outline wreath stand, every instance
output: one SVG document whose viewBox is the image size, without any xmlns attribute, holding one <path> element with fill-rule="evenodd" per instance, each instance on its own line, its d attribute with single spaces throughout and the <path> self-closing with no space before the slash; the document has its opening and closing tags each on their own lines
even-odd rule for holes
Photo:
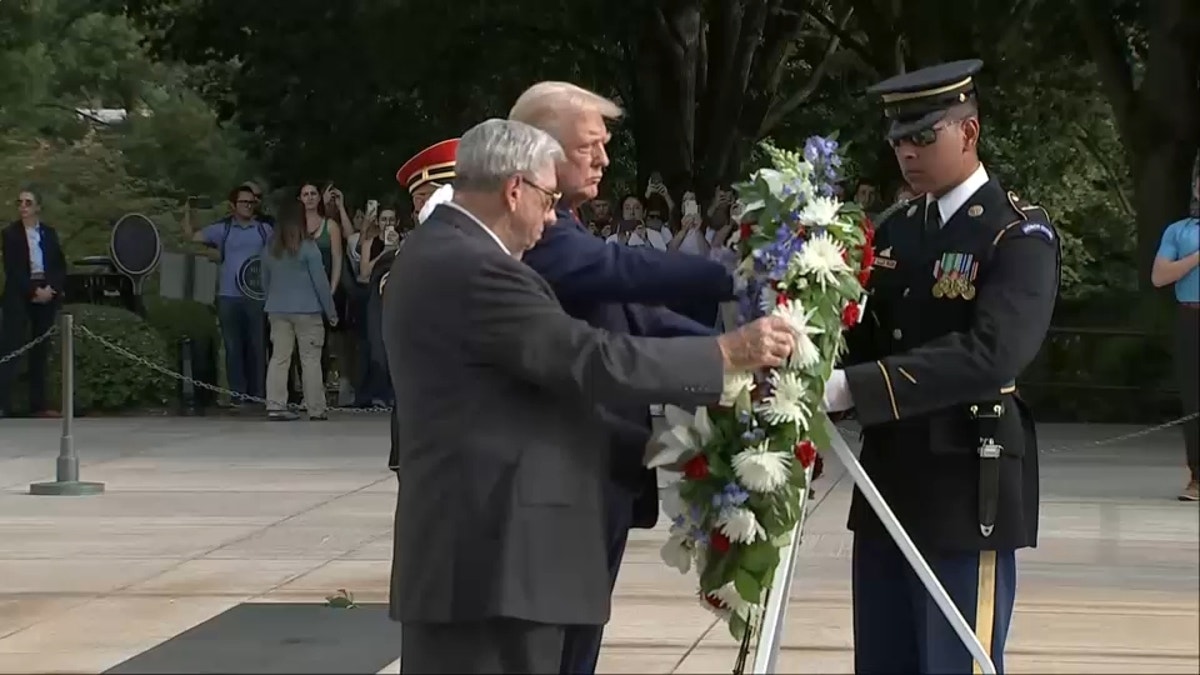
<svg viewBox="0 0 1200 675">
<path fill-rule="evenodd" d="M 983 675 L 996 675 L 996 669 L 986 650 L 895 516 L 837 428 L 826 415 L 822 415 L 822 421 L 826 426 L 832 449 L 887 530 L 959 638 L 977 663 Z M 768 592 L 758 631 L 758 640 L 753 652 L 752 673 L 772 675 L 777 672 L 778 658 L 786 617 L 786 613 L 803 527 L 809 507 L 806 503 L 785 547 L 780 551 L 780 561 Z M 812 471 L 810 467 L 807 474 L 810 481 Z M 740 668 L 735 668 L 735 673 L 741 673 Z"/>
</svg>

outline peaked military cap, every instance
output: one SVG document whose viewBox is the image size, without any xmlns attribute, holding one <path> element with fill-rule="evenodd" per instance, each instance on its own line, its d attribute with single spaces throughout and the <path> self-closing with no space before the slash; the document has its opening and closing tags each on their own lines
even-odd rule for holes
<svg viewBox="0 0 1200 675">
<path fill-rule="evenodd" d="M 868 88 L 866 93 L 881 96 L 885 116 L 890 123 L 887 135 L 890 140 L 896 140 L 929 128 L 945 117 L 948 110 L 975 97 L 974 75 L 983 67 L 983 61 L 976 59 L 944 63 L 889 78 Z"/>
<path fill-rule="evenodd" d="M 455 161 L 459 138 L 442 141 L 426 148 L 411 158 L 397 171 L 396 180 L 412 193 L 422 186 L 431 183 L 440 186 L 455 177 Z"/>
</svg>

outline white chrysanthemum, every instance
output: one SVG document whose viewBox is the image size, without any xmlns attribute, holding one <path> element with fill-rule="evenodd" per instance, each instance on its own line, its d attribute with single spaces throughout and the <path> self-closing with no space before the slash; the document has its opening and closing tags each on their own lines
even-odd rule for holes
<svg viewBox="0 0 1200 675">
<path fill-rule="evenodd" d="M 701 594 L 700 601 L 703 606 L 726 622 L 735 614 L 747 620 L 756 615 L 760 608 L 758 605 L 747 602 L 738 592 L 734 584 L 730 583 L 715 590 L 708 594 L 720 606 L 716 606 Z"/>
<path fill-rule="evenodd" d="M 735 405 L 738 399 L 745 392 L 753 391 L 755 383 L 753 374 L 747 371 L 739 371 L 726 376 L 724 383 L 723 390 L 719 403 L 723 406 L 731 406 Z"/>
<path fill-rule="evenodd" d="M 837 283 L 836 275 L 852 271 L 843 258 L 844 248 L 835 240 L 826 233 L 819 233 L 812 236 L 804 245 L 797 258 L 797 264 L 799 272 L 812 278 L 823 287 Z"/>
<path fill-rule="evenodd" d="M 769 381 L 773 391 L 761 401 L 758 410 L 771 424 L 797 423 L 806 429 L 812 416 L 812 410 L 806 399 L 808 393 L 799 376 L 793 372 L 773 371 Z"/>
<path fill-rule="evenodd" d="M 656 437 L 660 446 L 653 449 L 646 459 L 646 467 L 653 468 L 672 465 L 686 460 L 699 453 L 712 438 L 714 433 L 706 408 L 698 408 L 694 415 L 672 405 L 664 407 L 664 415 L 669 426 L 668 430 Z"/>
<path fill-rule="evenodd" d="M 790 456 L 786 453 L 771 451 L 769 443 L 765 442 L 745 450 L 734 456 L 731 464 L 740 483 L 749 490 L 761 493 L 772 493 L 787 482 L 790 472 Z"/>
<path fill-rule="evenodd" d="M 777 316 L 784 318 L 788 323 L 796 338 L 796 343 L 789 358 L 789 364 L 794 368 L 805 368 L 815 365 L 820 362 L 821 355 L 811 336 L 823 333 L 823 329 L 809 322 L 816 310 L 806 310 L 798 299 L 790 299 L 784 303 L 777 305 L 772 313 Z"/>
<path fill-rule="evenodd" d="M 765 532 L 752 511 L 743 507 L 734 507 L 723 510 L 717 520 L 717 525 L 720 532 L 729 538 L 731 542 L 748 544 L 765 537 Z"/>
<path fill-rule="evenodd" d="M 693 553 L 689 540 L 681 534 L 672 534 L 662 546 L 660 550 L 661 559 L 669 566 L 676 569 L 682 574 L 686 574 L 691 568 Z"/>
<path fill-rule="evenodd" d="M 817 196 L 808 200 L 798 215 L 801 224 L 812 227 L 828 227 L 835 223 L 842 204 L 836 198 Z"/>
</svg>

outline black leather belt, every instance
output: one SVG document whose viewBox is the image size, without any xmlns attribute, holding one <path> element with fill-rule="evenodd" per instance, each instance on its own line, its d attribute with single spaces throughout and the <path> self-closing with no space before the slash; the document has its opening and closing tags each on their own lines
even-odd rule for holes
<svg viewBox="0 0 1200 675">
<path fill-rule="evenodd" d="M 976 422 L 979 435 L 979 444 L 978 449 L 979 467 L 978 518 L 981 535 L 986 538 L 991 534 L 994 528 L 998 507 L 1000 483 L 1000 459 L 1003 448 L 995 440 L 999 423 L 1004 411 L 1004 406 L 1001 401 L 970 405 L 969 409 L 971 416 Z"/>
</svg>

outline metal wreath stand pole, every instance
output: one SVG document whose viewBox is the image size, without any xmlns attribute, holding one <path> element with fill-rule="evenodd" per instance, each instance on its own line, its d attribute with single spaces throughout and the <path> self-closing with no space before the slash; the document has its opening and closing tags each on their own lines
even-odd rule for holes
<svg viewBox="0 0 1200 675">
<path fill-rule="evenodd" d="M 996 675 L 996 669 L 986 650 L 910 538 L 836 427 L 826 415 L 822 415 L 831 441 L 832 449 L 887 530 L 928 592 L 985 675 Z M 795 558 L 807 508 L 807 494 L 806 505 L 781 554 L 781 563 L 775 573 L 768 596 L 754 657 L 753 673 L 775 673 L 788 600 L 796 562 Z"/>
</svg>

